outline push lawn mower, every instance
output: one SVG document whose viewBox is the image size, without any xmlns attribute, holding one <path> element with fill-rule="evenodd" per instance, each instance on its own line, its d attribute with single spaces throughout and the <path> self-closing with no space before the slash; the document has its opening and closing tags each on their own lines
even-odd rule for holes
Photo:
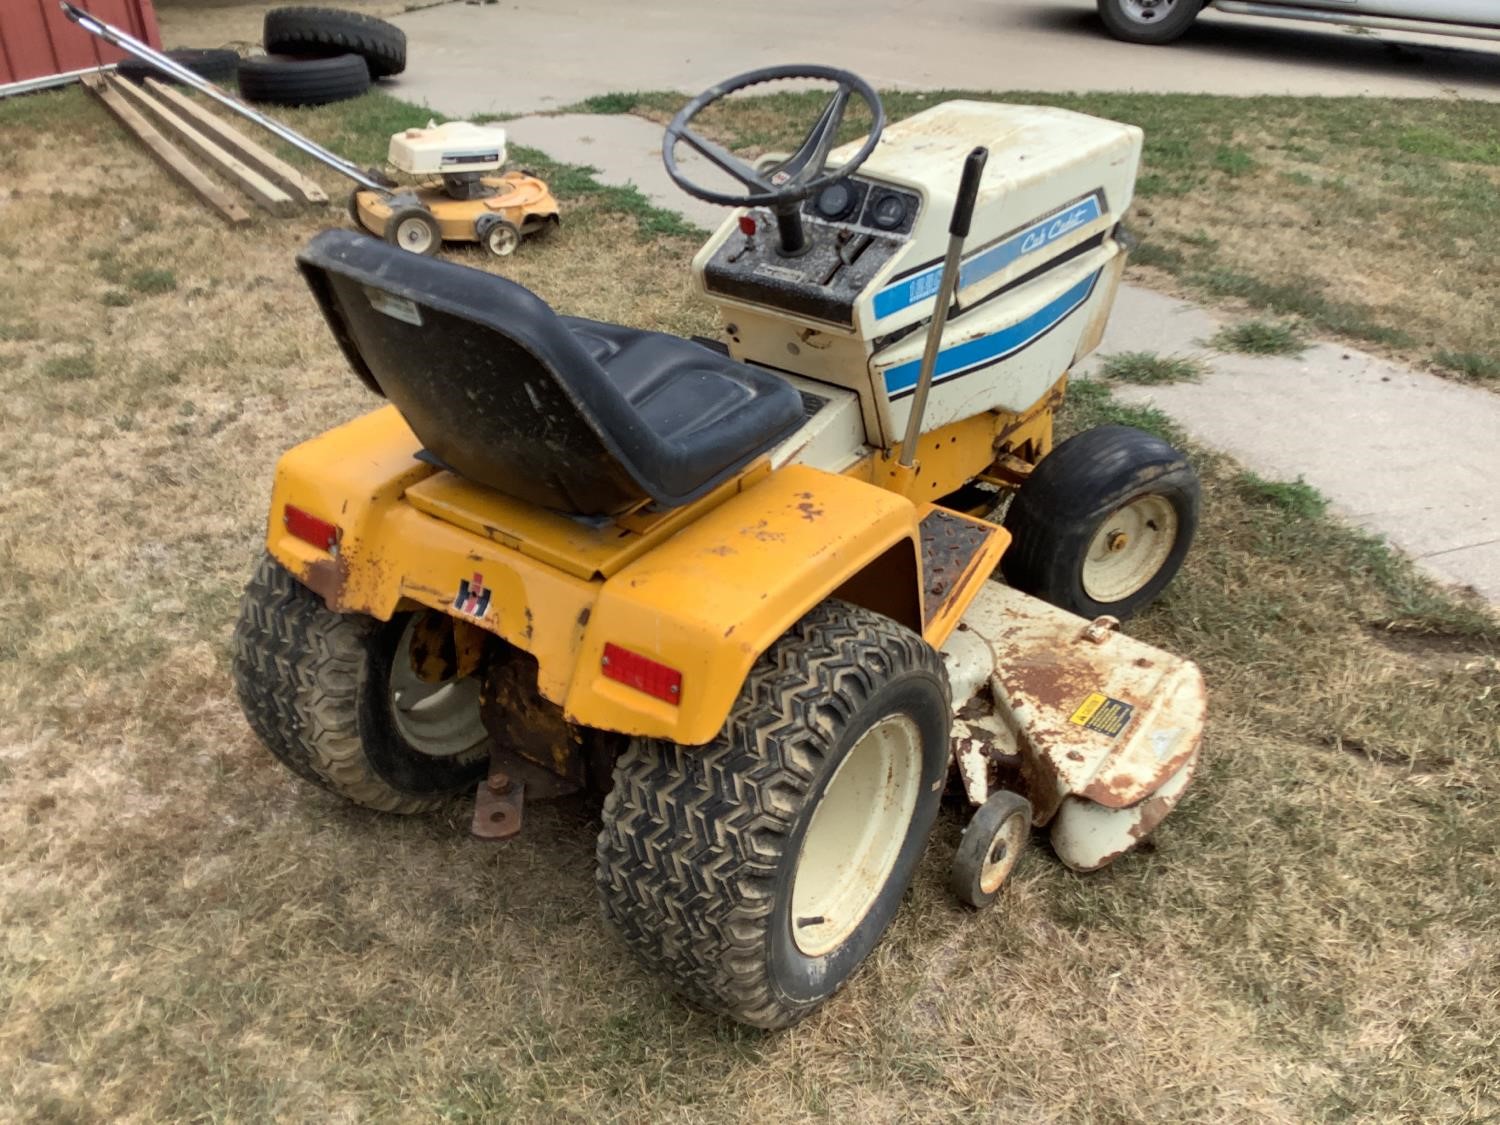
<svg viewBox="0 0 1500 1125">
<path fill-rule="evenodd" d="M 1197 761 L 1206 698 L 1195 666 L 1116 632 L 1119 620 L 1155 598 L 1179 568 L 1197 523 L 1198 483 L 1182 456 L 1152 435 L 1112 425 L 1053 444 L 1052 421 L 1071 366 L 1098 343 L 1124 263 L 1117 225 L 1132 196 L 1141 131 L 1063 110 L 948 101 L 886 128 L 878 95 L 853 73 L 795 65 L 754 71 L 694 98 L 667 128 L 663 160 L 687 192 L 737 209 L 694 259 L 696 283 L 723 314 L 724 341 L 693 340 L 559 315 L 519 284 L 335 230 L 317 236 L 298 261 L 355 374 L 389 404 L 286 452 L 276 470 L 266 553 L 249 585 L 234 638 L 234 675 L 247 718 L 270 750 L 298 775 L 372 809 L 413 814 L 475 790 L 474 833 L 500 839 L 519 832 L 527 800 L 589 790 L 605 794 L 596 873 L 603 910 L 641 962 L 691 999 L 746 1023 L 773 1028 L 798 1021 L 837 990 L 878 942 L 914 873 L 949 778 L 976 807 L 951 869 L 958 897 L 977 907 L 992 901 L 1034 827 L 1047 827 L 1057 857 L 1079 871 L 1106 865 L 1146 836 L 1179 800 Z M 752 167 L 693 130 L 697 114 L 735 91 L 776 79 L 829 80 L 837 89 L 796 153 Z M 684 180 L 674 154 L 683 142 L 738 179 L 743 193 L 712 192 Z M 836 149 L 835 137 L 855 96 L 873 117 L 866 137 Z M 1008 496 L 1003 525 L 986 517 Z"/>
<path fill-rule="evenodd" d="M 506 160 L 506 134 L 502 128 L 481 126 L 459 121 L 399 132 L 391 137 L 387 161 L 398 170 L 413 175 L 437 175 L 441 178 L 396 192 L 356 189 L 350 197 L 350 214 L 356 224 L 411 252 L 426 255 L 435 254 L 443 241 L 476 241 L 497 258 L 511 255 L 524 237 L 559 223 L 559 205 L 544 182 L 526 171 L 486 176 L 501 169 Z"/>
</svg>

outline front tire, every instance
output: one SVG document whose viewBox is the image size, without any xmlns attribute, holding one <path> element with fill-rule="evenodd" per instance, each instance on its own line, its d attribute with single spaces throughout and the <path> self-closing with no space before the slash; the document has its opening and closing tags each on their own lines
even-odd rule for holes
<svg viewBox="0 0 1500 1125">
<path fill-rule="evenodd" d="M 846 982 L 885 932 L 915 871 L 937 812 L 948 764 L 949 693 L 941 659 L 920 637 L 879 614 L 831 600 L 811 611 L 756 662 L 718 738 L 704 747 L 684 747 L 656 740 L 636 740 L 617 765 L 598 843 L 597 881 L 604 912 L 642 963 L 688 999 L 741 1022 L 763 1028 L 784 1027 L 808 1015 Z"/>
<path fill-rule="evenodd" d="M 1014 543 L 1002 558 L 1002 570 L 1009 585 L 1088 619 L 1108 615 L 1124 620 L 1153 602 L 1180 569 L 1196 532 L 1201 494 L 1196 474 L 1181 453 L 1156 436 L 1127 426 L 1102 426 L 1072 436 L 1043 458 L 1020 488 L 1004 519 Z"/>
<path fill-rule="evenodd" d="M 245 592 L 232 641 L 232 671 L 241 706 L 254 732 L 277 759 L 300 777 L 364 807 L 391 813 L 418 813 L 442 806 L 453 794 L 471 790 L 488 770 L 488 745 L 479 712 L 477 683 L 469 679 L 428 686 L 415 679 L 407 647 L 414 615 L 401 613 L 386 623 L 363 615 L 335 613 L 268 555 L 262 559 Z"/>
<path fill-rule="evenodd" d="M 1097 7 L 1102 21 L 1111 35 L 1126 42 L 1147 45 L 1165 45 L 1178 39 L 1189 29 L 1202 7 L 1202 0 L 1097 0 Z"/>
</svg>

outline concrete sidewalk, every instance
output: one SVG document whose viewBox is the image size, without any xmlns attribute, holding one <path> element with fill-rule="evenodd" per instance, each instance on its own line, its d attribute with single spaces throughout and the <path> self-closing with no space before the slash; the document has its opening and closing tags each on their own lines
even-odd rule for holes
<svg viewBox="0 0 1500 1125">
<path fill-rule="evenodd" d="M 1340 345 L 1319 343 L 1297 358 L 1228 355 L 1211 352 L 1204 343 L 1230 318 L 1192 304 L 1128 285 L 1123 286 L 1100 350 L 1081 366 L 1080 375 L 1096 371 L 1102 356 L 1124 351 L 1202 355 L 1210 371 L 1200 383 L 1150 387 L 1120 386 L 1116 393 L 1123 401 L 1158 405 L 1202 443 L 1225 452 L 1268 480 L 1303 480 L 1328 497 L 1336 514 L 1387 539 L 1439 580 L 1471 588 L 1500 605 L 1500 394 L 1461 385 Z M 633 184 L 659 206 L 676 210 L 707 230 L 723 220 L 726 210 L 688 197 L 672 184 L 661 167 L 661 127 L 637 117 L 571 115 L 523 118 L 506 123 L 512 140 L 566 162 L 594 166 L 604 183 Z M 684 165 L 707 185 L 714 170 L 700 162 Z"/>
<path fill-rule="evenodd" d="M 1305 23 L 1205 13 L 1182 41 L 1162 49 L 1116 42 L 1101 30 L 1092 0 L 834 0 L 815 5 L 796 0 L 763 0 L 746 10 L 688 0 L 630 4 L 612 0 L 577 0 L 562 7 L 548 0 L 507 0 L 502 4 L 441 4 L 395 17 L 411 41 L 408 70 L 388 85 L 397 96 L 456 115 L 559 109 L 591 95 L 627 91 L 672 89 L 695 93 L 744 70 L 774 64 L 813 62 L 852 69 L 880 89 L 1107 90 L 1232 94 L 1379 95 L 1500 100 L 1500 46 L 1485 41 L 1387 33 L 1358 35 Z"/>
</svg>

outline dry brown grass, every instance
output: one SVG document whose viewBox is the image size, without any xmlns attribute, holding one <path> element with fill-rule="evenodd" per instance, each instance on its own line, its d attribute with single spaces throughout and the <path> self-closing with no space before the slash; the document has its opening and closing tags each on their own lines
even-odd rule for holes
<svg viewBox="0 0 1500 1125">
<path fill-rule="evenodd" d="M 0 418 L 0 1101 L 0 1120 L 1025 1120 L 1480 1120 L 1500 1113 L 1492 1072 L 1500 1035 L 1500 682 L 1494 626 L 1430 589 L 1381 550 L 1324 521 L 1305 491 L 1259 482 L 1204 454 L 1207 493 L 1202 541 L 1170 594 L 1137 631 L 1202 662 L 1214 696 L 1204 773 L 1151 847 L 1096 876 L 1078 878 L 1035 847 L 995 912 L 966 915 L 944 889 L 960 818 L 946 813 L 892 934 L 849 989 L 808 1022 L 784 1034 L 754 1034 L 684 1008 L 643 977 L 599 922 L 591 881 L 594 822 L 581 804 L 533 805 L 524 838 L 497 850 L 468 841 L 462 802 L 438 816 L 404 820 L 359 812 L 290 778 L 254 743 L 233 703 L 225 653 L 237 595 L 259 547 L 272 464 L 279 450 L 373 404 L 343 366 L 292 265 L 294 251 L 342 211 L 227 231 L 161 176 L 97 108 L 76 91 L 0 106 L 9 183 L 0 199 Z M 685 237 L 638 238 L 635 212 L 555 169 L 569 217 L 557 240 L 528 246 L 504 268 L 566 311 L 687 332 L 710 328 L 709 312 L 688 299 Z M 352 151 L 363 120 L 374 148 L 400 111 L 377 99 L 295 119 Z M 1081 387 L 1070 425 L 1119 414 L 1099 389 Z M 89 356 L 58 376 L 48 361 Z"/>
</svg>

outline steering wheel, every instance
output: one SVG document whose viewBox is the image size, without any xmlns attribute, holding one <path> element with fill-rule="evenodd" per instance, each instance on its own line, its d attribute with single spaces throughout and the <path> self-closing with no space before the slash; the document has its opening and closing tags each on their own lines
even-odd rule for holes
<svg viewBox="0 0 1500 1125">
<path fill-rule="evenodd" d="M 704 201 L 734 207 L 770 206 L 777 213 L 781 252 L 788 256 L 806 249 L 797 203 L 837 181 L 863 163 L 872 152 L 884 128 L 884 112 L 879 96 L 869 84 L 850 71 L 825 66 L 793 64 L 756 69 L 725 81 L 698 95 L 680 110 L 666 128 L 662 152 L 666 172 L 683 191 Z M 710 106 L 747 87 L 784 79 L 829 81 L 838 87 L 795 152 L 787 159 L 764 173 L 692 130 L 691 122 Z M 852 95 L 858 95 L 871 111 L 872 123 L 864 143 L 849 161 L 831 172 L 826 164 Z M 735 194 L 707 189 L 686 178 L 676 162 L 676 147 L 683 142 L 751 190 Z"/>
</svg>

